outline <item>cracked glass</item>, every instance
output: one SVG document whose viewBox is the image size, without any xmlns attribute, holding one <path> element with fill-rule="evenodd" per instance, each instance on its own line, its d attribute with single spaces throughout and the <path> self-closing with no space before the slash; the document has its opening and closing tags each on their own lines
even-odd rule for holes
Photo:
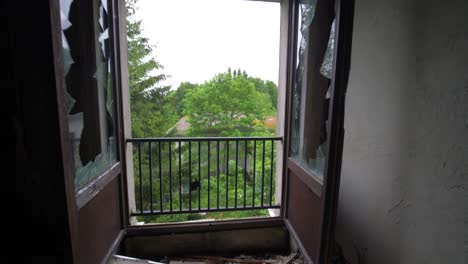
<svg viewBox="0 0 468 264">
<path fill-rule="evenodd" d="M 75 190 L 80 190 L 114 165 L 117 161 L 115 136 L 114 107 L 114 99 L 111 66 L 110 30 L 108 0 L 60 0 L 60 12 L 62 35 L 63 64 L 65 83 L 66 106 L 68 113 L 68 122 L 72 149 Z"/>
<path fill-rule="evenodd" d="M 333 16 L 323 12 L 316 18 L 317 4 L 325 1 L 309 0 L 302 0 L 299 4 L 299 25 L 297 35 L 298 47 L 296 57 L 297 65 L 296 65 L 292 98 L 291 157 L 307 170 L 319 178 L 323 177 L 328 148 L 329 136 L 328 128 L 329 124 L 330 92 L 331 81 L 333 74 L 334 26 Z"/>
</svg>

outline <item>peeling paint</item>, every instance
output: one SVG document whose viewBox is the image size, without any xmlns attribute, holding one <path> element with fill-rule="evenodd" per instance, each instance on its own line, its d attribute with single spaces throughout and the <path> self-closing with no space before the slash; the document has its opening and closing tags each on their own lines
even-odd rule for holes
<svg viewBox="0 0 468 264">
<path fill-rule="evenodd" d="M 451 186 L 447 189 L 452 190 L 458 190 L 456 189 L 466 190 L 466 187 L 468 187 L 468 184 L 456 184 Z"/>
<path fill-rule="evenodd" d="M 404 201 L 402 198 L 399 202 L 398 202 L 387 211 L 388 215 L 389 214 L 391 213 L 402 205 Z"/>
</svg>

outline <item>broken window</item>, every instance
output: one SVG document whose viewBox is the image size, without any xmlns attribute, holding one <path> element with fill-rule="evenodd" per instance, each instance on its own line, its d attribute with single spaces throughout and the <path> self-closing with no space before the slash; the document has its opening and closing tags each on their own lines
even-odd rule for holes
<svg viewBox="0 0 468 264">
<path fill-rule="evenodd" d="M 315 175 L 319 177 L 323 177 L 326 156 L 328 148 L 328 142 L 329 136 L 327 132 L 327 126 L 330 103 L 330 89 L 333 61 L 334 29 L 334 25 L 331 20 L 333 15 L 319 21 L 314 21 L 314 15 L 317 4 L 317 0 L 302 0 L 299 6 L 298 48 L 296 56 L 297 64 L 293 89 L 291 155 L 296 160 Z M 323 28 L 329 28 L 324 31 Z"/>
<path fill-rule="evenodd" d="M 72 143 L 75 189 L 79 189 L 107 170 L 117 161 L 116 150 L 114 116 L 114 102 L 113 85 L 111 69 L 111 60 L 109 11 L 107 0 L 61 0 L 60 5 L 64 70 L 70 138 Z"/>
</svg>

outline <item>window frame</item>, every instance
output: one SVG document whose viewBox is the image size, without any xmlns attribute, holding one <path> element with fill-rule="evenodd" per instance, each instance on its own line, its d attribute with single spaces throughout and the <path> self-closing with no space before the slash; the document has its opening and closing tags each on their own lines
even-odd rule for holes
<svg viewBox="0 0 468 264">
<path fill-rule="evenodd" d="M 281 219 L 281 208 L 280 215 L 276 216 L 241 219 L 233 219 L 209 221 L 205 221 L 202 223 L 186 223 L 148 224 L 144 227 L 137 225 L 136 218 L 130 215 L 131 211 L 136 211 L 134 183 L 133 160 L 133 148 L 131 144 L 127 144 L 124 149 L 125 155 L 125 165 L 126 169 L 125 192 L 125 203 L 129 226 L 127 226 L 128 230 L 136 230 L 152 228 L 160 228 L 165 229 L 169 227 L 181 225 L 189 225 L 195 228 L 208 227 L 214 224 L 222 226 L 224 221 L 227 226 L 231 226 L 231 222 L 238 222 L 242 226 L 250 226 L 250 223 L 257 223 L 260 219 L 260 223 L 277 223 L 278 219 Z M 278 58 L 279 62 L 278 101 L 278 117 L 280 112 L 285 110 L 285 104 L 279 106 L 280 94 L 284 97 L 287 92 L 286 83 L 286 78 L 280 76 L 286 77 L 287 55 L 289 39 L 288 33 L 289 29 L 289 11 L 283 12 L 282 7 L 284 4 L 289 10 L 290 0 L 240 0 L 238 1 L 265 2 L 276 3 L 280 4 L 280 38 L 278 41 L 280 44 L 280 50 Z M 123 103 L 123 131 L 126 139 L 131 138 L 131 128 L 130 123 L 131 119 L 130 108 L 125 106 L 130 99 L 129 95 L 128 78 L 128 66 L 125 60 L 127 56 L 126 54 L 118 54 L 123 55 L 120 62 L 122 80 L 124 83 L 122 86 L 123 91 L 122 95 Z M 275 202 L 280 205 L 282 204 L 283 168 L 284 139 L 276 143 L 277 159 L 275 171 L 277 175 L 276 177 Z M 127 50 L 126 32 L 123 26 L 120 27 L 119 50 Z M 283 129 L 285 121 L 278 118 L 278 124 L 277 136 L 283 137 Z M 119 13 L 119 21 L 125 24 L 126 18 L 125 10 L 122 8 L 123 12 Z M 286 41 L 282 47 L 281 41 L 282 35 L 284 35 Z M 281 23 L 285 23 L 283 29 Z M 140 234 L 139 230 L 134 232 Z M 282 61 L 281 57 L 286 57 Z M 278 192 L 282 195 L 278 197 Z"/>
<path fill-rule="evenodd" d="M 290 33 L 294 35 L 290 45 L 288 66 L 287 117 L 285 132 L 285 165 L 284 174 L 285 180 L 282 213 L 285 223 L 290 232 L 292 238 L 298 242 L 298 247 L 305 257 L 307 262 L 313 263 L 316 261 L 320 263 L 325 262 L 331 254 L 338 199 L 344 131 L 343 127 L 345 98 L 350 68 L 354 4 L 354 0 L 334 0 L 335 22 L 335 42 L 333 56 L 333 73 L 330 86 L 331 98 L 327 126 L 329 142 L 329 152 L 326 157 L 323 177 L 318 177 L 305 168 L 297 161 L 291 158 L 291 130 L 292 122 L 291 117 L 293 88 L 295 84 L 295 76 L 297 45 L 297 35 L 299 24 L 297 17 L 299 0 L 290 0 L 293 1 L 290 21 L 292 28 Z M 300 180 L 302 186 L 307 186 L 309 193 L 319 199 L 312 202 L 318 202 L 318 208 L 312 209 L 308 205 L 308 210 L 315 211 L 311 214 L 302 211 L 295 215 L 297 221 L 298 215 L 309 218 L 301 221 L 302 228 L 298 228 L 299 224 L 291 222 L 291 214 L 288 210 L 288 204 L 291 194 L 289 189 L 291 175 Z M 308 252 L 300 236 L 305 233 L 316 236 L 318 245 L 312 252 Z M 314 231 L 314 225 L 318 225 L 319 229 Z M 306 193 L 300 193 L 300 197 Z M 304 231 L 304 227 L 310 229 Z"/>
<path fill-rule="evenodd" d="M 65 169 L 66 173 L 65 177 L 71 181 L 66 185 L 72 185 L 72 190 L 67 186 L 68 191 L 74 194 L 75 205 L 78 211 L 92 200 L 103 189 L 120 174 L 125 173 L 122 162 L 125 156 L 123 152 L 123 147 L 120 139 L 122 138 L 122 128 L 121 85 L 121 77 L 119 63 L 115 63 L 120 59 L 119 53 L 118 34 L 119 29 L 118 20 L 118 9 L 115 2 L 121 2 L 118 0 L 108 0 L 109 12 L 108 16 L 109 30 L 109 46 L 111 55 L 110 60 L 110 69 L 112 81 L 112 90 L 114 102 L 112 108 L 114 118 L 113 122 L 116 144 L 116 162 L 102 172 L 94 176 L 91 181 L 76 190 L 74 182 L 75 172 L 73 165 L 73 150 L 69 127 L 69 116 L 66 105 L 66 90 L 64 69 L 63 64 L 64 58 L 62 52 L 62 37 L 58 36 L 58 32 L 62 32 L 61 27 L 60 19 L 52 21 L 54 48 L 56 71 L 57 90 L 61 137 L 61 145 L 64 150 L 62 155 L 64 167 L 71 167 Z M 51 10 L 52 15 L 60 9 L 59 4 L 52 1 Z"/>
<path fill-rule="evenodd" d="M 69 131 L 68 112 L 66 105 L 66 94 L 62 44 L 62 33 L 59 0 L 51 0 L 49 4 L 51 35 L 51 42 L 53 53 L 56 99 L 57 104 L 59 141 L 61 150 L 61 169 L 63 173 L 65 199 L 68 219 L 68 233 L 70 238 L 71 252 L 74 263 L 90 263 L 85 259 L 97 259 L 104 263 L 115 253 L 126 232 L 127 222 L 125 184 L 125 163 L 121 160 L 125 160 L 123 131 L 122 96 L 122 79 L 120 61 L 120 39 L 119 31 L 121 27 L 119 20 L 120 4 L 125 2 L 120 0 L 109 0 L 110 48 L 112 52 L 111 65 L 114 99 L 113 111 L 115 116 L 114 121 L 115 130 L 117 162 L 86 185 L 75 191 L 74 177 L 75 173 L 73 166 L 72 144 Z M 94 220 L 109 221 L 107 226 L 92 225 L 88 224 Z M 90 236 L 94 239 L 92 251 L 88 243 Z M 104 212 L 110 212 L 117 217 L 110 217 Z"/>
</svg>

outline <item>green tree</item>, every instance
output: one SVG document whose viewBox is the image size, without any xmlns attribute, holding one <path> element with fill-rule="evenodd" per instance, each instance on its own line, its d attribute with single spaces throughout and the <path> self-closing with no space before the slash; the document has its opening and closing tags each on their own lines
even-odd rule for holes
<svg viewBox="0 0 468 264">
<path fill-rule="evenodd" d="M 276 84 L 271 81 L 266 81 L 265 84 L 267 93 L 268 93 L 271 99 L 273 107 L 276 109 L 277 109 L 278 88 Z"/>
<path fill-rule="evenodd" d="M 189 121 L 191 125 L 191 131 L 192 135 L 248 135 L 255 129 L 255 120 L 263 120 L 265 116 L 274 114 L 274 109 L 268 94 L 256 91 L 254 82 L 246 74 L 242 74 L 240 70 L 232 77 L 229 71 L 216 75 L 213 79 L 201 85 L 187 94 L 184 101 L 185 107 L 185 114 L 189 116 Z"/>
<path fill-rule="evenodd" d="M 198 86 L 197 84 L 193 84 L 189 82 L 182 82 L 179 86 L 176 91 L 171 91 L 168 96 L 169 102 L 174 112 L 178 118 L 182 117 L 183 115 L 183 110 L 185 109 L 185 105 L 184 100 L 185 96 L 188 92 L 193 90 L 197 88 Z"/>
<path fill-rule="evenodd" d="M 132 130 L 133 137 L 152 137 L 164 135 L 165 131 L 169 128 L 174 119 L 171 109 L 167 105 L 167 95 L 171 86 L 161 86 L 159 83 L 170 76 L 159 72 L 164 68 L 157 60 L 153 52 L 156 47 L 149 43 L 149 39 L 142 36 L 141 27 L 141 22 L 134 17 L 136 9 L 137 0 L 126 0 L 127 17 L 126 23 L 127 27 L 128 58 L 130 99 Z"/>
<path fill-rule="evenodd" d="M 256 91 L 267 94 L 270 98 L 273 108 L 276 109 L 277 107 L 278 88 L 277 88 L 276 84 L 271 81 L 265 81 L 259 78 L 251 77 L 248 78 L 254 83 Z"/>
</svg>

